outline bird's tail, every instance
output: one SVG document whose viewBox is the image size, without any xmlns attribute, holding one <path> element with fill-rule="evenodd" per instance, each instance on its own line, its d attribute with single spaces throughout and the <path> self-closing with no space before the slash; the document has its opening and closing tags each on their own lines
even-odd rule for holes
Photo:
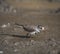
<svg viewBox="0 0 60 54">
<path fill-rule="evenodd" d="M 25 27 L 21 24 L 15 23 L 16 26 L 20 28 Z"/>
<path fill-rule="evenodd" d="M 16 23 L 14 24 L 18 26 L 23 26 L 23 25 Z"/>
</svg>

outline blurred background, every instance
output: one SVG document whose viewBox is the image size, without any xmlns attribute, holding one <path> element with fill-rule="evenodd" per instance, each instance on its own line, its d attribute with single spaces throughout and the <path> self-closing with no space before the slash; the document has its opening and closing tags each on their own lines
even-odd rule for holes
<svg viewBox="0 0 60 54">
<path fill-rule="evenodd" d="M 0 0 L 0 53 L 3 54 L 60 54 L 60 0 Z M 22 29 L 18 28 L 17 29 L 15 25 L 14 27 L 14 24 L 15 22 L 21 24 L 26 25 L 24 24 L 32 25 L 36 25 L 40 24 L 48 28 L 48 29 L 38 34 L 39 35 L 31 36 L 34 38 L 26 38 L 26 34 L 25 30 L 23 33 Z M 1 26 L 6 24 L 6 26 L 9 22 L 10 26 L 11 27 L 1 28 Z"/>
</svg>

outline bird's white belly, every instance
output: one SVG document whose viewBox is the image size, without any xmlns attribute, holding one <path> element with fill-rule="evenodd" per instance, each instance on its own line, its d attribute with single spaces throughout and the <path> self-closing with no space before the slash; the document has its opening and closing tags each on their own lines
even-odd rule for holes
<svg viewBox="0 0 60 54">
<path fill-rule="evenodd" d="M 34 35 L 40 32 L 39 29 L 38 31 L 30 32 L 31 35 Z"/>
<path fill-rule="evenodd" d="M 36 32 L 35 31 L 30 33 L 31 35 L 35 35 Z"/>
<path fill-rule="evenodd" d="M 35 31 L 29 33 L 32 35 L 36 35 L 35 34 L 40 32 L 41 31 L 37 28 L 35 28 Z"/>
</svg>

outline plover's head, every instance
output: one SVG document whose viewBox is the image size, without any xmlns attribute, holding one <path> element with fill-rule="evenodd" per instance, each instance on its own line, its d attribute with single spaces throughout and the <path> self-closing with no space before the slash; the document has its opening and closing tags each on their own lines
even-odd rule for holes
<svg viewBox="0 0 60 54">
<path fill-rule="evenodd" d="M 38 28 L 43 31 L 44 29 L 45 31 L 45 27 L 41 26 L 43 25 L 38 25 Z"/>
</svg>

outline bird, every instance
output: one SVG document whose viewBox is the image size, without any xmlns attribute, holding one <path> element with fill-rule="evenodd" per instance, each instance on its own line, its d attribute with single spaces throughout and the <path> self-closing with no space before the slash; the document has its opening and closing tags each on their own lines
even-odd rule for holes
<svg viewBox="0 0 60 54">
<path fill-rule="evenodd" d="M 39 33 L 45 29 L 42 25 L 23 25 L 16 23 L 14 24 L 21 28 L 21 26 L 24 30 L 25 31 L 29 32 L 27 34 L 27 36 L 35 35 Z"/>
</svg>

